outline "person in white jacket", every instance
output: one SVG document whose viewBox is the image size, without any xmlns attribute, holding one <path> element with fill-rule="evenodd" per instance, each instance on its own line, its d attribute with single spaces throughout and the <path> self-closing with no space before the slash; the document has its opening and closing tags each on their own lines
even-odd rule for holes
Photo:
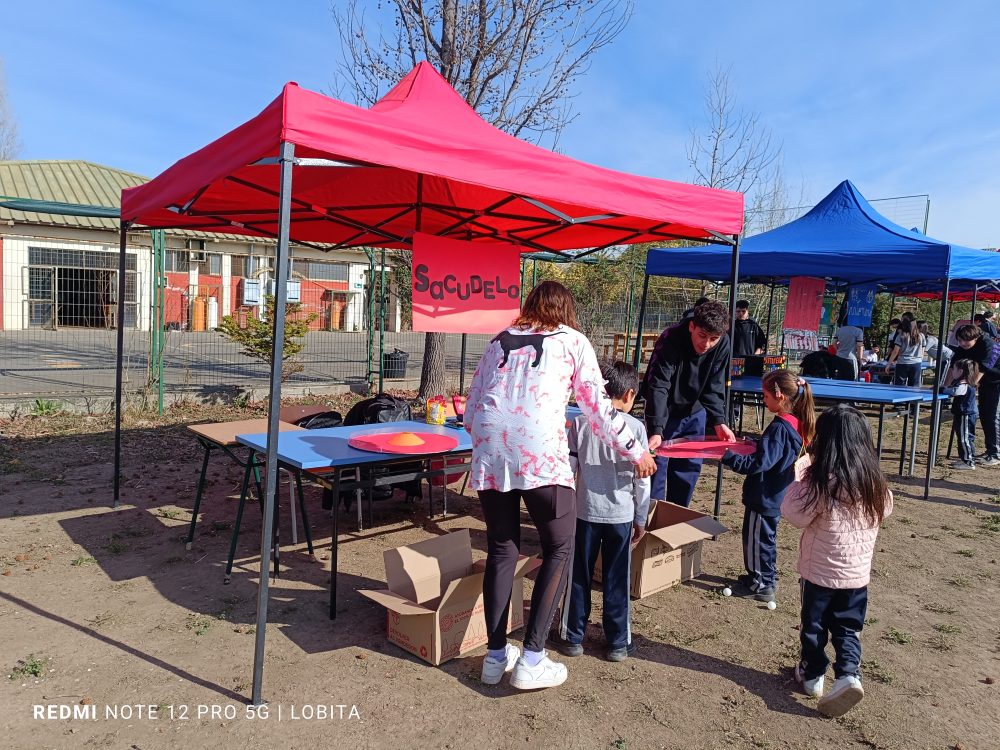
<svg viewBox="0 0 1000 750">
<path fill-rule="evenodd" d="M 569 459 L 565 410 L 571 392 L 594 433 L 620 457 L 629 461 L 641 478 L 653 474 L 656 463 L 607 396 L 596 355 L 588 339 L 576 329 L 575 301 L 567 288 L 554 281 L 544 281 L 529 294 L 516 321 L 490 341 L 478 365 L 468 396 L 464 423 L 473 443 L 470 485 L 479 495 L 487 530 L 488 552 L 484 581 L 484 605 L 489 649 L 480 676 L 485 684 L 496 684 L 509 671 L 513 688 L 535 689 L 560 685 L 567 677 L 566 667 L 549 659 L 544 649 L 545 638 L 567 581 L 576 522 L 575 482 Z M 506 642 L 506 630 L 514 572 L 520 548 L 520 506 L 522 499 L 538 530 L 543 557 L 533 590 L 529 617 L 525 627 L 524 652 Z"/>
<path fill-rule="evenodd" d="M 780 510 L 786 522 L 802 530 L 798 563 L 801 594 L 801 658 L 794 671 L 806 694 L 819 698 L 818 709 L 827 716 L 841 716 L 862 699 L 860 634 L 866 617 L 871 566 L 876 540 L 882 521 L 892 513 L 893 498 L 880 467 L 867 422 L 859 411 L 842 403 L 825 410 L 817 420 L 815 436 L 797 469 L 798 478 L 787 491 Z M 829 639 L 837 655 L 834 664 L 835 682 L 829 693 L 823 694 L 824 675 L 830 662 L 824 650 Z"/>
</svg>

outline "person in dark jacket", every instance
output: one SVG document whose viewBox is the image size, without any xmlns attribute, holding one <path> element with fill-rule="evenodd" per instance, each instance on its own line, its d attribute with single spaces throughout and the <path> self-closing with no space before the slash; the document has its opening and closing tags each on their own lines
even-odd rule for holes
<svg viewBox="0 0 1000 750">
<path fill-rule="evenodd" d="M 993 313 L 991 309 L 983 313 L 978 313 L 974 315 L 973 320 L 974 324 L 980 328 L 983 333 L 993 338 L 998 338 L 1000 334 L 993 320 Z"/>
<path fill-rule="evenodd" d="M 743 357 L 764 354 L 767 344 L 767 339 L 763 330 L 757 322 L 749 317 L 749 308 L 750 304 L 748 300 L 743 299 L 736 302 L 736 320 L 732 338 L 733 344 L 733 357 Z"/>
<path fill-rule="evenodd" d="M 664 441 L 680 438 L 696 438 L 705 436 L 707 428 L 712 428 L 719 439 L 734 441 L 736 437 L 728 426 L 725 411 L 725 382 L 730 359 L 729 323 L 727 311 L 720 303 L 711 301 L 696 307 L 691 318 L 665 330 L 657 341 L 643 381 L 643 391 L 650 450 L 654 450 Z M 652 497 L 685 506 L 689 505 L 702 465 L 701 459 L 669 459 L 656 457 L 657 471 L 653 478 Z"/>
<path fill-rule="evenodd" d="M 952 468 L 960 470 L 975 470 L 975 424 L 978 418 L 977 388 L 980 378 L 979 368 L 975 361 L 967 358 L 962 358 L 955 361 L 948 376 L 952 389 L 952 397 L 953 431 L 957 438 L 959 460 L 952 463 Z"/>
<path fill-rule="evenodd" d="M 815 426 L 814 402 L 809 384 L 787 370 L 780 369 L 767 373 L 763 378 L 762 389 L 765 406 L 775 416 L 762 435 L 752 455 L 739 455 L 728 450 L 722 460 L 723 464 L 746 477 L 743 487 L 742 500 L 745 507 L 742 535 L 746 574 L 740 576 L 737 582 L 739 594 L 759 601 L 774 602 L 777 585 L 776 537 L 781 505 L 787 489 L 795 479 L 795 464 L 804 444 L 810 440 Z"/>
<path fill-rule="evenodd" d="M 956 352 L 956 356 L 971 359 L 978 365 L 980 376 L 978 396 L 979 413 L 984 435 L 985 451 L 980 457 L 984 459 L 977 464 L 980 466 L 993 466 L 1000 465 L 1000 364 L 1000 345 L 992 337 L 985 335 L 976 325 L 965 325 L 958 328 L 955 335 L 961 351 Z"/>
</svg>

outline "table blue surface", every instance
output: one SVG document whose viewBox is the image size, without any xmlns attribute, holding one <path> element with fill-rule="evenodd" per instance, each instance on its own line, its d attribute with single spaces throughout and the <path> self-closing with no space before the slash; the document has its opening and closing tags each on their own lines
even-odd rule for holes
<svg viewBox="0 0 1000 750">
<path fill-rule="evenodd" d="M 304 470 L 405 460 L 418 460 L 425 455 L 437 455 L 441 454 L 392 454 L 363 451 L 348 446 L 348 440 L 354 436 L 406 431 L 434 433 L 449 436 L 458 440 L 458 445 L 447 453 L 471 452 L 472 444 L 469 434 L 463 429 L 457 429 L 414 421 L 388 423 L 319 429 L 279 433 L 277 452 L 279 461 Z M 237 435 L 239 442 L 262 454 L 266 452 L 267 434 Z"/>
<path fill-rule="evenodd" d="M 933 401 L 933 393 L 931 389 L 909 386 L 896 386 L 884 384 L 809 378 L 804 378 L 811 386 L 815 398 L 819 398 L 880 404 L 896 404 Z M 733 391 L 743 393 L 761 393 L 762 378 L 743 376 L 732 380 L 731 387 Z M 939 401 L 948 397 L 944 394 L 939 394 Z"/>
</svg>

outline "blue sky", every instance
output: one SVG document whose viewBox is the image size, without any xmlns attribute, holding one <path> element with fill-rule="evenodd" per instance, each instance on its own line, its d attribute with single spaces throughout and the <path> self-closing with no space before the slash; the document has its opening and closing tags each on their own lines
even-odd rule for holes
<svg viewBox="0 0 1000 750">
<path fill-rule="evenodd" d="M 996 54 L 1000 6 L 985 0 L 845 2 L 675 2 L 638 0 L 636 13 L 622 37 L 597 57 L 574 102 L 578 117 L 561 138 L 560 149 L 572 156 L 613 168 L 682 181 L 693 179 L 685 154 L 691 128 L 701 124 L 706 77 L 716 64 L 728 68 L 742 107 L 757 112 L 782 145 L 784 169 L 796 203 L 812 204 L 847 177 L 870 199 L 924 193 L 931 195 L 929 234 L 974 247 L 1000 246 L 1000 56 Z M 289 79 L 316 90 L 329 91 L 339 45 L 328 0 L 87 0 L 41 0 L 5 6 L 3 56 L 10 104 L 19 120 L 24 159 L 84 159 L 152 176 L 261 110 Z"/>
</svg>

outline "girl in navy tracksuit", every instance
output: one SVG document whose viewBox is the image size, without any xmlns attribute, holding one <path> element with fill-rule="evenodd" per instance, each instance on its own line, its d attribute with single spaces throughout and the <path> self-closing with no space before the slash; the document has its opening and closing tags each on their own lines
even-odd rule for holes
<svg viewBox="0 0 1000 750">
<path fill-rule="evenodd" d="M 742 533 L 746 574 L 738 578 L 739 594 L 764 602 L 774 601 L 777 582 L 776 549 L 776 536 L 781 504 L 787 488 L 794 480 L 794 465 L 804 445 L 809 443 L 815 427 L 814 402 L 809 384 L 787 370 L 780 369 L 765 374 L 762 384 L 764 404 L 775 416 L 761 437 L 753 455 L 738 455 L 730 451 L 725 454 L 722 462 L 738 473 L 746 475 L 742 499 L 745 509 Z"/>
<path fill-rule="evenodd" d="M 951 365 L 951 382 L 954 389 L 952 399 L 953 429 L 958 438 L 958 450 L 959 460 L 951 464 L 954 469 L 975 469 L 975 425 L 978 418 L 977 393 L 977 386 L 981 376 L 976 361 L 966 358 L 960 358 Z"/>
</svg>

